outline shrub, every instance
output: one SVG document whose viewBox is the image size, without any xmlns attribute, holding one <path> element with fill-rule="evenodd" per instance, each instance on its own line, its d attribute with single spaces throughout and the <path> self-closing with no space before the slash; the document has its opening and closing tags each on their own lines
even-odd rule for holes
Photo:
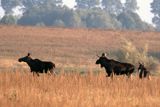
<svg viewBox="0 0 160 107">
<path fill-rule="evenodd" d="M 122 38 L 122 49 L 119 51 L 117 56 L 118 60 L 122 61 L 123 62 L 129 62 L 135 65 L 138 65 L 139 62 L 144 64 L 147 68 L 153 72 L 154 70 L 154 72 L 158 72 L 160 70 L 156 69 L 159 67 L 156 67 L 160 64 L 158 60 L 152 56 L 148 54 L 148 44 L 145 44 L 144 48 L 142 49 L 138 49 L 135 45 L 134 46 L 132 42 L 124 38 Z"/>
</svg>

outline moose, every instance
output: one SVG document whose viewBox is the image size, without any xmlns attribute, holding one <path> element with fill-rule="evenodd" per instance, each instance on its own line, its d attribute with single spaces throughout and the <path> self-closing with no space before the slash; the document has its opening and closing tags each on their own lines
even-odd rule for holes
<svg viewBox="0 0 160 107">
<path fill-rule="evenodd" d="M 101 57 L 97 56 L 100 58 L 96 61 L 96 64 L 100 64 L 102 69 L 104 67 L 106 71 L 107 75 L 108 73 L 107 77 L 113 77 L 114 73 L 116 75 L 121 75 L 125 74 L 126 75 L 130 78 L 132 73 L 134 72 L 135 66 L 129 63 L 124 63 L 111 59 L 109 59 L 107 58 L 105 52 L 104 54 L 103 52 Z"/>
<path fill-rule="evenodd" d="M 36 73 L 38 77 L 39 75 L 39 73 L 47 73 L 49 69 L 50 73 L 51 74 L 55 73 L 54 74 L 56 73 L 53 71 L 55 67 L 55 64 L 49 61 L 42 61 L 38 59 L 32 59 L 30 53 L 28 53 L 27 56 L 19 58 L 18 61 L 21 62 L 26 62 L 30 68 L 31 72 L 33 72 L 33 77 L 35 72 Z"/>
<path fill-rule="evenodd" d="M 147 77 L 150 81 L 151 78 L 150 77 L 150 72 L 145 68 L 147 67 L 143 66 L 145 65 L 139 62 L 139 66 L 138 69 L 139 73 L 139 77 L 140 79 L 145 78 Z"/>
</svg>

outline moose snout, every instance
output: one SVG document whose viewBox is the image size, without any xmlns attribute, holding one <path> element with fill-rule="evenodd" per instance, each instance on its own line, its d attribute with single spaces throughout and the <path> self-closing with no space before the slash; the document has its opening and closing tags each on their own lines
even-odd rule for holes
<svg viewBox="0 0 160 107">
<path fill-rule="evenodd" d="M 21 59 L 18 59 L 19 62 L 21 62 Z"/>
</svg>

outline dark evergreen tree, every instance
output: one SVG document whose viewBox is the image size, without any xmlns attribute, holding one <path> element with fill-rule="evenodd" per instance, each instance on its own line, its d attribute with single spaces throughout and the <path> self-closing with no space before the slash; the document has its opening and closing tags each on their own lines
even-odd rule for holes
<svg viewBox="0 0 160 107">
<path fill-rule="evenodd" d="M 126 0 L 125 5 L 125 9 L 123 10 L 127 11 L 131 11 L 134 12 L 138 9 L 140 8 L 137 6 L 137 0 Z"/>
<path fill-rule="evenodd" d="M 43 7 L 46 6 L 44 7 L 50 6 L 62 6 L 63 3 L 62 0 L 22 0 L 22 3 L 25 8 L 25 10 L 29 9 L 33 7 Z M 52 7 L 50 7 L 50 8 L 51 8 Z"/>
<path fill-rule="evenodd" d="M 148 24 L 142 21 L 138 14 L 134 12 L 128 11 L 126 12 L 124 12 L 120 14 L 117 18 L 122 24 L 122 28 L 125 29 L 140 30 L 153 30 L 153 27 L 152 27 Z"/>
<path fill-rule="evenodd" d="M 17 18 L 14 16 L 10 15 L 7 15 L 3 16 L 3 17 L 0 22 L 2 24 L 9 25 L 13 25 L 17 24 Z"/>
<path fill-rule="evenodd" d="M 102 6 L 103 6 L 105 11 L 109 12 L 111 14 L 116 15 L 120 14 L 123 10 L 123 6 L 122 5 L 121 0 L 102 0 Z"/>
<path fill-rule="evenodd" d="M 100 9 L 95 9 L 97 10 L 90 10 L 88 14 L 87 13 L 86 22 L 86 26 L 90 28 L 106 28 L 115 29 L 120 27 L 121 25 L 115 18 L 111 17 L 112 16 L 108 13 L 107 13 L 104 11 Z"/>
</svg>

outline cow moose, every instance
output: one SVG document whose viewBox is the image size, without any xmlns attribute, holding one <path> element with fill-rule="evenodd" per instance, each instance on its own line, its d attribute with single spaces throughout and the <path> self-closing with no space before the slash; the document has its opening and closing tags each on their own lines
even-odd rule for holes
<svg viewBox="0 0 160 107">
<path fill-rule="evenodd" d="M 121 75 L 125 74 L 126 75 L 130 78 L 132 73 L 134 72 L 135 66 L 129 63 L 123 63 L 112 59 L 108 59 L 105 54 L 105 52 L 104 54 L 103 52 L 101 57 L 97 56 L 100 58 L 96 61 L 96 64 L 100 64 L 102 69 L 104 67 L 106 71 L 108 77 L 113 77 L 113 74 L 117 75 Z"/>
<path fill-rule="evenodd" d="M 49 69 L 50 73 L 51 74 L 55 73 L 54 74 L 56 73 L 53 71 L 55 67 L 55 64 L 49 61 L 42 61 L 38 59 L 32 59 L 30 53 L 28 53 L 28 55 L 24 57 L 18 59 L 19 62 L 26 62 L 30 68 L 31 72 L 33 72 L 33 76 L 35 72 L 36 73 L 38 77 L 39 75 L 39 73 L 47 73 Z"/>
<path fill-rule="evenodd" d="M 145 68 L 147 67 L 143 66 L 145 65 L 139 62 L 139 66 L 138 69 L 139 73 L 139 77 L 140 79 L 145 78 L 147 77 L 150 81 L 151 78 L 150 77 L 150 72 Z"/>
</svg>

